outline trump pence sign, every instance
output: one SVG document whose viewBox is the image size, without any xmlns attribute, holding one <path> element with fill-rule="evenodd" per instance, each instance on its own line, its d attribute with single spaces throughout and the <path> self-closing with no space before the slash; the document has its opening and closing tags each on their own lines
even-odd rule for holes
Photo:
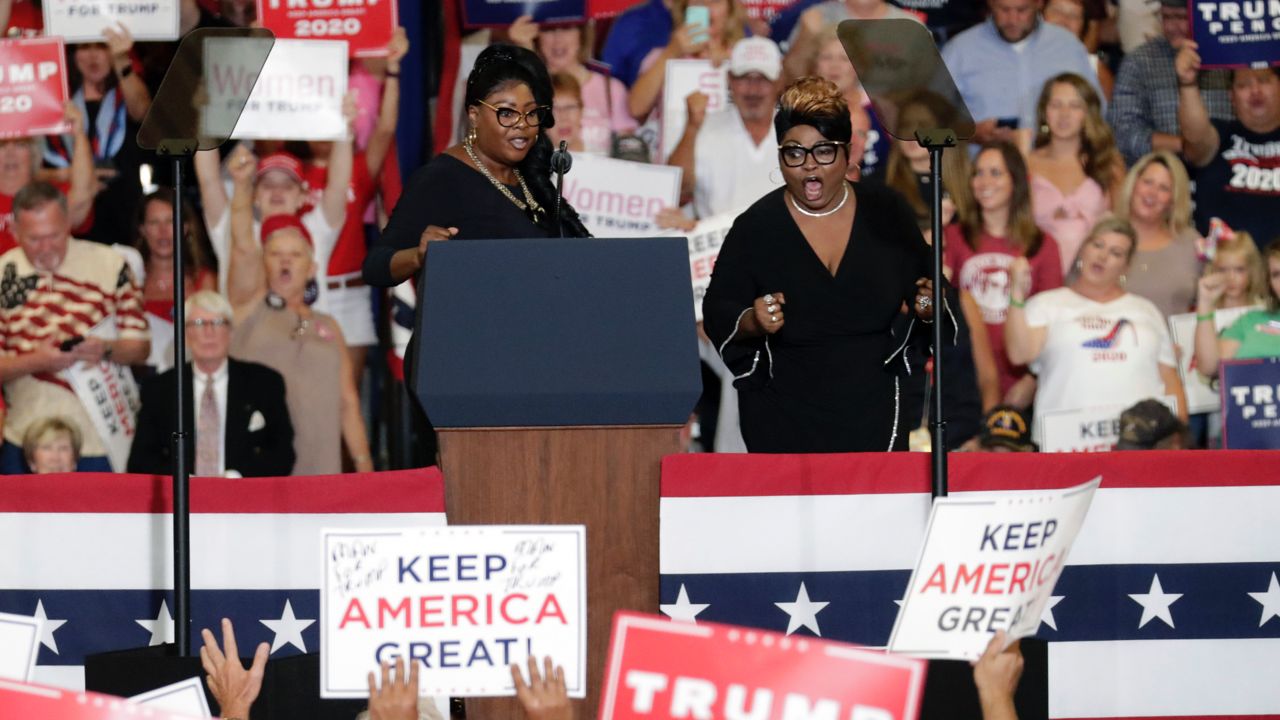
<svg viewBox="0 0 1280 720">
<path fill-rule="evenodd" d="M 533 656 L 550 656 L 565 668 L 570 697 L 585 697 L 586 647 L 585 528 L 581 526 L 457 526 L 403 530 L 323 530 L 323 587 L 321 593 L 321 696 L 328 698 L 368 697 L 367 674 L 382 662 L 402 657 L 422 664 L 421 694 L 460 697 L 514 695 L 509 665 Z"/>
</svg>

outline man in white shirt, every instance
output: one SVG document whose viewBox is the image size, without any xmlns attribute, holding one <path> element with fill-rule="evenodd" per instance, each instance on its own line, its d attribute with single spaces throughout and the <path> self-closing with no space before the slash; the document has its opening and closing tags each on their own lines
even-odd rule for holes
<svg viewBox="0 0 1280 720">
<path fill-rule="evenodd" d="M 212 291 L 201 291 L 186 300 L 186 323 L 191 362 L 182 367 L 187 374 L 187 427 L 191 433 L 187 451 L 193 475 L 201 476 L 253 477 L 289 475 L 294 465 L 293 430 L 285 398 L 285 384 L 279 373 L 263 365 L 231 359 L 229 355 L 233 309 L 224 297 Z M 172 436 L 176 423 L 176 404 L 172 393 L 174 368 L 148 380 L 142 388 L 136 435 L 129 457 L 128 470 L 135 473 L 166 474 L 172 472 Z"/>
<path fill-rule="evenodd" d="M 733 49 L 729 64 L 729 90 L 734 105 L 723 110 L 707 113 L 707 96 L 697 91 L 687 98 L 688 121 L 684 132 L 667 163 L 683 168 L 682 195 L 691 196 L 697 217 L 704 219 L 717 214 L 742 211 L 771 190 L 782 185 L 778 166 L 773 117 L 780 92 L 779 81 L 782 69 L 781 53 L 773 41 L 758 36 L 737 41 Z"/>
</svg>

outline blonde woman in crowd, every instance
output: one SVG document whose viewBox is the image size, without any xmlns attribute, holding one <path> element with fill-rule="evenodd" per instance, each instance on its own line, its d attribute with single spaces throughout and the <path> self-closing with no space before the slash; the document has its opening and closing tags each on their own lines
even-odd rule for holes
<svg viewBox="0 0 1280 720">
<path fill-rule="evenodd" d="M 1037 105 L 1037 119 L 1032 148 L 1028 156 L 1034 214 L 1038 226 L 1054 237 L 1058 245 L 1063 273 L 1067 274 L 1085 237 L 1096 222 L 1110 211 L 1110 202 L 1124 178 L 1124 164 L 1111 132 L 1101 115 L 1101 102 L 1095 90 L 1084 78 L 1072 73 L 1063 73 L 1049 80 L 1044 86 Z"/>
<path fill-rule="evenodd" d="M 1171 152 L 1159 151 L 1144 156 L 1130 170 L 1116 199 L 1114 214 L 1132 224 L 1138 236 L 1138 247 L 1127 276 L 1126 289 L 1150 300 L 1167 316 L 1187 312 L 1195 302 L 1197 282 L 1202 271 L 1196 244 L 1201 240 L 1191 221 L 1190 181 L 1184 166 Z"/>
</svg>

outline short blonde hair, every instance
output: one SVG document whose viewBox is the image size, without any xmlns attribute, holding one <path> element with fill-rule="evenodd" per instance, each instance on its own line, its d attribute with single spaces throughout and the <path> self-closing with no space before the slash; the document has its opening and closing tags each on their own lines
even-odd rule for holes
<svg viewBox="0 0 1280 720">
<path fill-rule="evenodd" d="M 1138 179 L 1147 168 L 1154 164 L 1159 164 L 1167 169 L 1172 178 L 1172 203 L 1168 220 L 1169 228 L 1176 234 L 1191 226 L 1192 211 L 1189 176 L 1183 163 L 1172 153 L 1162 150 L 1149 153 L 1140 158 L 1128 172 L 1120 192 L 1117 196 L 1114 210 L 1116 215 L 1125 220 L 1129 220 L 1132 195 Z"/>
<path fill-rule="evenodd" d="M 75 461 L 79 462 L 83 439 L 80 429 L 72 422 L 61 416 L 50 416 L 41 419 L 29 425 L 23 436 L 22 446 L 25 460 L 29 466 L 34 458 L 34 453 L 41 443 L 53 436 L 64 434 L 69 437 L 72 447 L 73 457 Z"/>
<path fill-rule="evenodd" d="M 195 309 L 200 309 L 220 316 L 229 322 L 233 320 L 234 312 L 228 300 L 218 292 L 211 290 L 203 290 L 189 296 L 184 303 L 184 312 L 189 315 Z"/>
</svg>

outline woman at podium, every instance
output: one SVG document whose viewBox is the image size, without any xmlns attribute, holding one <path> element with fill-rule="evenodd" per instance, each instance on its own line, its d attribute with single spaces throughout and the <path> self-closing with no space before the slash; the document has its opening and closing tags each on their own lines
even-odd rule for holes
<svg viewBox="0 0 1280 720">
<path fill-rule="evenodd" d="M 913 211 L 899 195 L 881 186 L 849 183 L 844 177 L 852 131 L 848 107 L 833 82 L 813 77 L 798 80 L 782 94 L 775 122 L 783 187 L 763 197 L 737 218 L 721 249 L 703 305 L 705 330 L 737 379 L 742 432 L 749 451 L 783 453 L 905 450 L 909 426 L 900 420 L 899 371 L 924 372 L 924 368 L 907 368 L 901 351 L 912 338 L 927 339 L 919 320 L 931 321 L 931 251 L 919 232 Z M 903 337 L 893 337 L 890 327 L 906 302 L 915 316 Z"/>
<path fill-rule="evenodd" d="M 557 194 L 551 180 L 550 160 L 553 150 L 546 130 L 554 126 L 551 82 L 542 61 L 531 50 L 509 45 L 493 45 L 481 52 L 466 82 L 465 103 L 469 128 L 464 140 L 433 159 L 413 175 L 378 242 L 371 249 L 363 265 L 363 276 L 368 285 L 391 287 L 421 272 L 430 242 L 454 239 L 511 239 L 561 236 L 570 237 L 590 236 L 573 209 L 562 202 L 557 224 Z"/>
</svg>

